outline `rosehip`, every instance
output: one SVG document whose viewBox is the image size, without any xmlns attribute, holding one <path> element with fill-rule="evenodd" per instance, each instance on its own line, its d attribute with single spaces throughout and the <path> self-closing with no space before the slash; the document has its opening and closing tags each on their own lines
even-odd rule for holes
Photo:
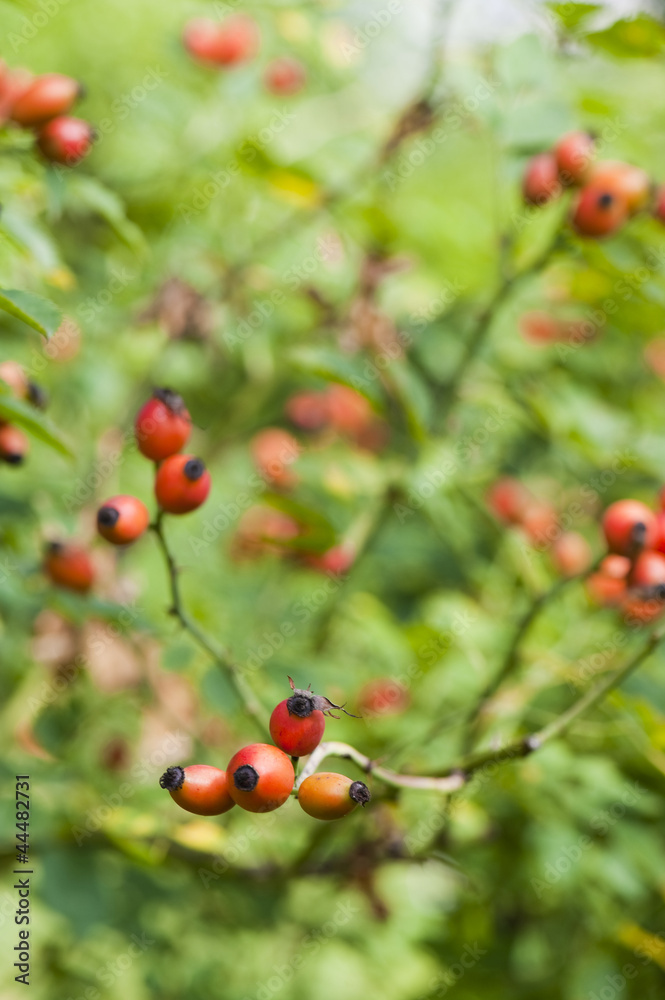
<svg viewBox="0 0 665 1000">
<path fill-rule="evenodd" d="M 6 121 L 10 116 L 14 104 L 30 86 L 34 78 L 33 74 L 26 69 L 21 68 L 9 71 L 3 64 L 3 71 L 0 81 L 0 122 Z"/>
<path fill-rule="evenodd" d="M 552 505 L 547 502 L 536 499 L 530 499 L 527 503 L 522 515 L 521 524 L 533 544 L 547 544 L 553 532 L 557 527 L 557 517 L 556 512 Z"/>
<path fill-rule="evenodd" d="M 657 552 L 665 553 L 665 511 L 661 510 L 655 514 L 656 522 L 657 532 L 653 547 Z"/>
<path fill-rule="evenodd" d="M 63 74 L 51 73 L 39 76 L 15 99 L 11 112 L 11 119 L 21 126 L 28 127 L 42 124 L 57 116 L 65 114 L 82 94 L 82 87 L 76 80 Z"/>
<path fill-rule="evenodd" d="M 592 555 L 591 547 L 585 537 L 578 532 L 570 531 L 562 534 L 554 541 L 552 548 L 552 558 L 556 569 L 563 576 L 575 576 L 584 572 L 591 565 Z"/>
<path fill-rule="evenodd" d="M 279 703 L 273 711 L 270 720 L 270 733 L 276 745 L 283 751 L 293 757 L 301 757 L 310 754 L 321 741 L 325 727 L 325 718 L 323 712 L 316 707 L 314 697 L 308 692 L 295 692 L 291 697 Z"/>
<path fill-rule="evenodd" d="M 405 711 L 410 702 L 409 694 L 403 684 L 398 681 L 388 678 L 373 679 L 366 683 L 361 690 L 358 697 L 358 703 L 364 715 L 397 715 Z"/>
<path fill-rule="evenodd" d="M 74 166 L 88 154 L 91 148 L 95 134 L 94 130 L 90 124 L 84 120 L 71 117 L 57 117 L 50 121 L 40 129 L 37 138 L 37 144 L 44 157 L 50 161 L 69 166 Z"/>
<path fill-rule="evenodd" d="M 589 133 L 581 131 L 573 131 L 563 136 L 555 146 L 554 154 L 561 179 L 566 184 L 575 184 L 583 182 L 588 174 L 595 150 L 595 143 L 593 138 Z"/>
<path fill-rule="evenodd" d="M 174 766 L 168 768 L 159 781 L 161 787 L 168 790 L 173 800 L 183 809 L 194 814 L 208 816 L 219 815 L 231 809 L 235 804 L 229 793 L 227 777 L 227 773 L 215 767 L 206 765 L 191 765 L 186 767 Z"/>
<path fill-rule="evenodd" d="M 373 412 L 370 404 L 366 397 L 350 387 L 339 384 L 332 384 L 327 391 L 327 406 L 331 425 L 338 431 L 354 436 L 364 431 L 373 420 Z"/>
<path fill-rule="evenodd" d="M 297 441 L 288 431 L 278 428 L 267 428 L 254 436 L 250 446 L 253 459 L 258 470 L 268 481 L 283 488 L 290 488 L 298 481 L 294 472 L 289 468 L 298 458 L 300 451 L 300 447 Z"/>
<path fill-rule="evenodd" d="M 29 450 L 29 441 L 25 434 L 17 428 L 7 423 L 2 423 L 0 426 L 0 460 L 13 465 L 18 465 L 22 463 Z"/>
<path fill-rule="evenodd" d="M 269 64 L 264 73 L 264 81 L 267 89 L 274 94 L 284 96 L 290 96 L 301 90 L 305 83 L 306 75 L 303 65 L 296 59 L 289 57 L 279 57 Z"/>
<path fill-rule="evenodd" d="M 146 506 L 136 497 L 129 495 L 118 495 L 107 500 L 99 509 L 97 515 L 97 525 L 99 533 L 112 544 L 123 545 L 134 541 L 142 535 L 148 527 L 150 519 Z"/>
<path fill-rule="evenodd" d="M 184 31 L 183 40 L 186 49 L 194 57 L 204 62 L 222 66 L 232 66 L 248 60 L 256 54 L 259 46 L 259 33 L 257 24 L 253 19 L 245 15 L 239 14 L 227 18 L 221 25 L 209 19 L 197 19 L 189 22 Z"/>
<path fill-rule="evenodd" d="M 523 197 L 526 202 L 535 205 L 542 205 L 554 198 L 559 196 L 562 190 L 558 175 L 557 163 L 555 157 L 550 153 L 541 153 L 533 157 L 527 165 L 523 179 Z"/>
<path fill-rule="evenodd" d="M 354 781 L 343 775 L 330 772 L 318 772 L 305 779 L 298 790 L 298 801 L 303 810 L 312 817 L 323 820 L 334 820 L 349 814 L 359 803 L 364 807 L 370 800 L 371 796 L 368 787 L 362 782 Z"/>
<path fill-rule="evenodd" d="M 151 399 L 140 409 L 135 422 L 135 430 L 138 448 L 143 455 L 154 461 L 160 461 L 179 452 L 188 441 L 191 431 L 191 419 L 181 396 L 169 389 L 164 388 L 155 390 Z"/>
<path fill-rule="evenodd" d="M 44 562 L 44 569 L 51 582 L 59 586 L 82 593 L 88 592 L 94 582 L 95 572 L 89 553 L 84 549 L 72 543 L 64 543 L 52 542 L 47 546 Z"/>
<path fill-rule="evenodd" d="M 13 360 L 8 360 L 0 363 L 0 379 L 5 382 L 17 397 L 22 398 L 26 398 L 29 384 L 27 376 L 22 366 Z"/>
<path fill-rule="evenodd" d="M 340 544 L 329 549 L 322 553 L 316 554 L 309 553 L 304 556 L 305 563 L 311 568 L 326 573 L 337 575 L 343 574 L 349 571 L 355 560 L 355 551 L 350 545 Z"/>
<path fill-rule="evenodd" d="M 653 512 L 641 502 L 630 499 L 624 499 L 611 504 L 604 513 L 602 525 L 609 551 L 626 556 L 632 556 L 644 548 L 651 548 L 657 538 L 657 524 Z"/>
<path fill-rule="evenodd" d="M 498 518 L 508 523 L 516 524 L 520 523 L 531 497 L 528 491 L 521 482 L 511 477 L 503 477 L 495 482 L 490 488 L 487 494 L 487 505 Z"/>
<path fill-rule="evenodd" d="M 629 575 L 629 585 L 635 587 L 661 587 L 665 585 L 665 556 L 655 551 L 643 551 L 636 558 Z"/>
<path fill-rule="evenodd" d="M 554 342 L 560 339 L 562 333 L 561 324 L 547 313 L 540 311 L 531 311 L 523 315 L 519 321 L 519 328 L 523 337 L 532 343 L 539 344 L 546 344 Z"/>
<path fill-rule="evenodd" d="M 155 495 L 160 507 L 165 511 L 172 514 L 185 514 L 201 506 L 207 498 L 211 488 L 211 477 L 201 459 L 188 455 L 173 455 L 164 460 L 157 470 L 155 481 Z"/>
<path fill-rule="evenodd" d="M 244 809 L 251 812 L 269 812 L 283 805 L 292 791 L 295 776 L 293 766 L 288 756 L 281 750 L 271 745 L 258 743 L 247 746 L 236 753 L 232 758 L 227 768 L 230 794 L 234 801 Z"/>
<path fill-rule="evenodd" d="M 298 427 L 304 430 L 312 431 L 320 429 L 327 423 L 329 415 L 328 411 L 327 398 L 324 394 L 315 392 L 302 392 L 294 395 L 287 401 L 285 411 L 288 418 Z"/>
<path fill-rule="evenodd" d="M 582 190 L 573 212 L 572 221 L 574 227 L 581 236 L 600 237 L 611 235 L 625 223 L 628 213 L 628 209 L 625 198 L 618 196 L 604 186 L 592 182 Z"/>
<path fill-rule="evenodd" d="M 591 183 L 602 187 L 606 190 L 625 202 L 629 214 L 633 214 L 646 207 L 650 200 L 652 187 L 649 175 L 642 169 L 633 165 L 616 161 L 602 161 L 593 167 L 591 174 Z"/>
</svg>

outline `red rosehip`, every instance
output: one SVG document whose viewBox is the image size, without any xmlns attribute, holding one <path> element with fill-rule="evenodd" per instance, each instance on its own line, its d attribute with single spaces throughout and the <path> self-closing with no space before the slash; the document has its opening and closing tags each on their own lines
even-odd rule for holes
<svg viewBox="0 0 665 1000">
<path fill-rule="evenodd" d="M 655 514 L 656 524 L 656 536 L 652 547 L 658 552 L 665 553 L 665 512 L 661 509 Z"/>
<path fill-rule="evenodd" d="M 410 705 L 410 698 L 407 690 L 402 683 L 390 678 L 379 678 L 367 682 L 360 691 L 358 698 L 358 703 L 363 715 L 377 715 L 381 716 L 402 714 Z"/>
<path fill-rule="evenodd" d="M 629 586 L 647 588 L 665 586 L 665 556 L 658 552 L 646 550 L 640 553 L 633 564 L 628 578 Z"/>
<path fill-rule="evenodd" d="M 626 499 L 611 504 L 604 513 L 602 525 L 609 550 L 618 554 L 631 557 L 644 548 L 651 548 L 657 539 L 657 524 L 653 512 L 644 504 L 636 500 Z"/>
<path fill-rule="evenodd" d="M 74 166 L 89 153 L 94 139 L 94 130 L 89 123 L 81 119 L 65 116 L 54 118 L 41 128 L 37 137 L 37 144 L 44 157 L 50 161 L 69 166 Z"/>
<path fill-rule="evenodd" d="M 11 111 L 11 119 L 21 126 L 28 127 L 42 124 L 57 116 L 66 114 L 83 92 L 81 85 L 71 77 L 56 73 L 39 75 L 14 101 Z"/>
<path fill-rule="evenodd" d="M 151 399 L 140 409 L 135 422 L 135 431 L 138 448 L 143 455 L 154 461 L 160 461 L 179 452 L 188 441 L 191 431 L 191 419 L 182 399 L 178 394 L 167 388 L 155 390 Z"/>
<path fill-rule="evenodd" d="M 118 495 L 107 500 L 99 509 L 97 515 L 97 525 L 99 533 L 108 541 L 114 544 L 123 545 L 134 541 L 142 535 L 148 527 L 150 519 L 146 506 L 136 497 L 129 495 Z"/>
<path fill-rule="evenodd" d="M 324 820 L 335 820 L 348 814 L 360 803 L 363 807 L 370 801 L 371 795 L 366 785 L 340 774 L 329 772 L 318 772 L 305 779 L 298 790 L 298 801 L 302 809 L 313 818 Z"/>
<path fill-rule="evenodd" d="M 202 505 L 208 497 L 211 485 L 211 477 L 202 460 L 193 456 L 177 454 L 165 459 L 157 470 L 154 487 L 156 499 L 163 510 L 172 514 L 184 514 L 192 511 Z"/>
<path fill-rule="evenodd" d="M 562 534 L 554 541 L 552 548 L 552 559 L 556 569 L 563 576 L 576 576 L 588 569 L 592 560 L 592 553 L 590 545 L 584 536 L 577 532 L 569 531 Z"/>
<path fill-rule="evenodd" d="M 271 745 L 258 743 L 247 746 L 236 753 L 232 758 L 227 768 L 230 795 L 237 804 L 247 811 L 259 813 L 272 811 L 285 803 L 292 790 L 295 777 L 293 766 L 288 756 L 280 749 Z"/>
<path fill-rule="evenodd" d="M 573 131 L 563 136 L 555 146 L 554 153 L 558 170 L 562 181 L 566 184 L 579 184 L 585 180 L 589 172 L 595 153 L 595 141 L 589 133 L 581 131 Z"/>
<path fill-rule="evenodd" d="M 371 406 L 367 398 L 353 388 L 339 384 L 332 384 L 327 391 L 327 404 L 330 423 L 339 432 L 353 436 L 360 434 L 372 423 L 374 416 Z"/>
<path fill-rule="evenodd" d="M 267 67 L 264 74 L 264 82 L 266 87 L 271 93 L 282 96 L 290 96 L 301 90 L 305 83 L 306 75 L 304 67 L 298 60 L 291 57 L 281 57 L 272 61 Z"/>
<path fill-rule="evenodd" d="M 521 523 L 525 510 L 532 498 L 528 491 L 521 482 L 511 477 L 503 477 L 495 482 L 489 489 L 486 499 L 487 504 L 491 511 L 502 521 L 513 524 Z"/>
<path fill-rule="evenodd" d="M 33 74 L 27 69 L 21 68 L 9 70 L 3 62 L 0 68 L 0 124 L 9 119 L 15 102 L 21 98 L 23 94 L 30 86 L 34 78 Z"/>
<path fill-rule="evenodd" d="M 311 568 L 324 573 L 339 575 L 348 572 L 354 563 L 356 554 L 354 548 L 347 543 L 334 546 L 322 553 L 304 555 L 304 562 Z"/>
<path fill-rule="evenodd" d="M 652 188 L 651 180 L 648 174 L 640 168 L 633 165 L 617 161 L 603 161 L 593 166 L 590 177 L 590 182 L 594 185 L 601 187 L 611 193 L 624 202 L 630 215 L 634 214 L 647 206 L 651 198 Z"/>
<path fill-rule="evenodd" d="M 547 502 L 533 498 L 528 501 L 522 515 L 521 524 L 534 545 L 548 545 L 558 528 L 557 515 L 553 506 Z"/>
<path fill-rule="evenodd" d="M 169 767 L 159 780 L 161 787 L 168 790 L 173 800 L 183 809 L 194 814 L 208 816 L 219 815 L 231 809 L 235 804 L 229 793 L 227 777 L 227 773 L 215 767 L 206 765 L 190 765 L 183 768 L 179 766 Z"/>
<path fill-rule="evenodd" d="M 18 465 L 22 463 L 29 450 L 29 441 L 25 434 L 20 430 L 14 426 L 7 423 L 0 423 L 0 460 L 12 465 Z"/>
<path fill-rule="evenodd" d="M 302 392 L 294 395 L 287 401 L 285 409 L 286 415 L 292 423 L 303 430 L 312 431 L 321 429 L 328 421 L 329 414 L 326 394 L 314 392 Z"/>
<path fill-rule="evenodd" d="M 573 226 L 580 235 L 590 237 L 598 237 L 609 236 L 618 230 L 626 221 L 628 214 L 628 207 L 624 197 L 619 196 L 605 186 L 591 182 L 580 192 L 572 217 Z"/>
<path fill-rule="evenodd" d="M 44 560 L 44 570 L 51 582 L 59 586 L 78 592 L 85 593 L 90 590 L 95 578 L 95 571 L 89 553 L 81 547 L 72 543 L 64 543 L 53 542 L 48 545 Z"/>
<path fill-rule="evenodd" d="M 562 187 L 559 179 L 556 158 L 550 153 L 542 153 L 534 156 L 528 163 L 524 174 L 522 187 L 524 200 L 528 203 L 536 205 L 542 205 L 561 194 Z"/>
<path fill-rule="evenodd" d="M 188 23 L 184 30 L 183 41 L 186 49 L 194 57 L 206 63 L 227 67 L 236 65 L 253 58 L 259 48 L 259 32 L 257 24 L 252 18 L 242 14 L 230 16 L 220 24 L 208 19 L 197 19 Z"/>
<path fill-rule="evenodd" d="M 307 693 L 294 693 L 291 697 L 279 703 L 273 711 L 270 720 L 270 733 L 276 745 L 283 751 L 293 757 L 301 757 L 310 754 L 321 741 L 325 727 L 325 718 L 323 712 L 315 708 L 313 697 Z"/>
<path fill-rule="evenodd" d="M 294 486 L 297 481 L 297 477 L 290 467 L 296 460 L 300 453 L 300 446 L 294 437 L 286 430 L 271 427 L 264 430 L 255 435 L 250 446 L 253 459 L 258 470 L 268 482 L 285 489 Z"/>
<path fill-rule="evenodd" d="M 519 329 L 524 338 L 532 343 L 541 345 L 551 343 L 561 339 L 562 333 L 561 323 L 545 312 L 539 311 L 530 311 L 522 316 L 519 321 Z"/>
</svg>

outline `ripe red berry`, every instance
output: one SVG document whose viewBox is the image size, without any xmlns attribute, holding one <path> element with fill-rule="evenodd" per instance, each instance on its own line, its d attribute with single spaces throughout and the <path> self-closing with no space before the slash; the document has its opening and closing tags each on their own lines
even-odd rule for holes
<svg viewBox="0 0 665 1000">
<path fill-rule="evenodd" d="M 602 161 L 593 167 L 590 177 L 591 184 L 600 186 L 625 202 L 629 214 L 634 214 L 647 206 L 651 198 L 652 188 L 651 180 L 648 174 L 640 168 L 633 165 L 617 161 Z"/>
<path fill-rule="evenodd" d="M 371 796 L 368 788 L 364 783 L 352 780 L 346 776 L 330 772 L 318 772 L 305 779 L 298 790 L 298 801 L 303 810 L 312 817 L 323 820 L 335 820 L 348 814 L 359 804 L 365 806 L 370 800 Z"/>
<path fill-rule="evenodd" d="M 274 94 L 282 96 L 290 96 L 301 90 L 305 83 L 306 75 L 304 67 L 298 60 L 291 57 L 281 57 L 272 61 L 267 67 L 264 74 L 264 81 L 267 89 Z"/>
<path fill-rule="evenodd" d="M 29 70 L 22 68 L 11 70 L 2 62 L 0 68 L 0 122 L 4 123 L 10 117 L 14 104 L 30 86 L 35 76 Z"/>
<path fill-rule="evenodd" d="M 619 196 L 605 186 L 592 182 L 581 191 L 576 205 L 573 212 L 572 221 L 574 227 L 580 235 L 591 237 L 601 237 L 610 235 L 617 231 L 626 221 L 628 213 L 628 208 L 625 198 Z"/>
<path fill-rule="evenodd" d="M 368 399 L 351 387 L 339 384 L 332 384 L 327 392 L 327 405 L 330 423 L 338 431 L 354 437 L 363 433 L 372 422 L 375 417 Z"/>
<path fill-rule="evenodd" d="M 82 93 L 81 85 L 71 77 L 56 73 L 39 75 L 14 101 L 11 112 L 11 119 L 21 126 L 28 127 L 42 124 L 57 116 L 67 113 Z"/>
<path fill-rule="evenodd" d="M 148 527 L 150 519 L 146 506 L 136 497 L 129 495 L 118 495 L 107 500 L 99 509 L 97 515 L 97 525 L 99 533 L 112 544 L 123 545 L 134 541 L 142 535 Z"/>
<path fill-rule="evenodd" d="M 651 548 L 657 539 L 657 524 L 653 512 L 641 502 L 629 498 L 612 503 L 605 511 L 602 524 L 609 550 L 618 554 L 631 557 L 644 548 Z"/>
<path fill-rule="evenodd" d="M 7 423 L 0 423 L 0 460 L 13 465 L 18 465 L 22 463 L 29 450 L 29 441 L 25 434 L 17 428 Z"/>
<path fill-rule="evenodd" d="M 89 591 L 94 581 L 95 573 L 93 565 L 88 552 L 77 544 L 52 542 L 47 547 L 44 560 L 44 569 L 51 582 L 59 586 L 82 593 Z"/>
<path fill-rule="evenodd" d="M 69 166 L 74 166 L 89 153 L 94 139 L 94 130 L 89 123 L 81 119 L 63 116 L 52 119 L 40 129 L 37 138 L 37 144 L 44 157 L 50 161 Z"/>
<path fill-rule="evenodd" d="M 639 553 L 631 569 L 628 582 L 631 587 L 649 588 L 665 586 L 665 556 L 658 552 L 649 550 Z"/>
<path fill-rule="evenodd" d="M 325 727 L 325 719 L 324 712 L 336 707 L 324 697 L 315 695 L 309 690 L 295 689 L 293 681 L 289 678 L 293 693 L 291 697 L 281 702 L 275 707 L 270 720 L 270 733 L 277 746 L 291 756 L 299 757 L 309 755 L 321 741 Z"/>
<path fill-rule="evenodd" d="M 246 15 L 239 14 L 230 16 L 220 24 L 208 19 L 195 19 L 186 25 L 183 35 L 183 42 L 188 52 L 198 60 L 210 64 L 227 67 L 239 64 L 252 58 L 257 52 L 259 45 L 259 31 L 256 22 Z"/>
<path fill-rule="evenodd" d="M 253 459 L 258 470 L 268 481 L 275 485 L 286 489 L 296 485 L 297 477 L 290 467 L 298 458 L 300 451 L 300 447 L 297 441 L 288 431 L 278 428 L 271 427 L 264 430 L 255 435 L 250 446 Z"/>
<path fill-rule="evenodd" d="M 592 553 L 590 545 L 584 536 L 577 532 L 569 531 L 561 534 L 554 542 L 552 548 L 552 559 L 556 569 L 563 576 L 575 576 L 584 572 L 590 566 L 592 559 Z"/>
<path fill-rule="evenodd" d="M 541 311 L 531 311 L 524 314 L 519 321 L 519 329 L 525 340 L 538 345 L 547 344 L 557 341 L 562 338 L 562 326 L 553 316 Z"/>
<path fill-rule="evenodd" d="M 573 131 L 563 136 L 555 146 L 554 154 L 561 179 L 564 184 L 578 184 L 583 182 L 587 176 L 595 154 L 595 143 L 593 138 L 589 133 L 581 131 Z"/>
<path fill-rule="evenodd" d="M 517 480 L 511 477 L 503 477 L 495 482 L 488 491 L 486 500 L 489 508 L 499 519 L 508 523 L 517 524 L 521 523 L 525 511 L 532 498 L 525 486 Z"/>
<path fill-rule="evenodd" d="M 311 568 L 327 574 L 341 575 L 349 571 L 355 560 L 355 550 L 349 543 L 334 546 L 324 552 L 315 554 L 309 553 L 304 556 L 305 563 Z"/>
<path fill-rule="evenodd" d="M 364 716 L 377 716 L 398 715 L 405 711 L 410 702 L 408 691 L 402 683 L 390 678 L 379 678 L 367 682 L 360 691 L 358 698 L 358 704 Z"/>
<path fill-rule="evenodd" d="M 295 425 L 303 430 L 312 431 L 321 429 L 327 423 L 329 414 L 326 396 L 322 393 L 312 392 L 302 392 L 294 395 L 287 401 L 285 411 L 287 416 Z"/>
<path fill-rule="evenodd" d="M 527 165 L 523 179 L 523 197 L 526 202 L 536 205 L 542 205 L 561 194 L 562 187 L 559 179 L 556 158 L 550 153 L 541 153 L 533 157 Z"/>
<path fill-rule="evenodd" d="M 157 470 L 154 487 L 156 499 L 163 510 L 172 514 L 185 514 L 201 506 L 207 498 L 211 487 L 211 477 L 202 460 L 190 455 L 173 455 L 164 460 Z"/>
<path fill-rule="evenodd" d="M 658 552 L 665 553 L 665 510 L 660 510 L 655 514 L 656 522 L 656 536 L 652 547 Z"/>
<path fill-rule="evenodd" d="M 186 767 L 174 766 L 168 768 L 159 781 L 161 787 L 168 790 L 173 800 L 183 809 L 194 814 L 208 816 L 219 815 L 231 809 L 235 804 L 229 793 L 227 777 L 227 773 L 215 767 L 206 765 L 191 765 Z"/>
<path fill-rule="evenodd" d="M 271 745 L 258 743 L 247 746 L 236 753 L 232 758 L 227 768 L 230 794 L 234 801 L 244 809 L 251 812 L 269 812 L 283 805 L 292 791 L 295 776 L 293 766 L 288 756 L 280 749 Z"/>
<path fill-rule="evenodd" d="M 13 394 L 19 398 L 26 398 L 29 384 L 27 376 L 22 366 L 18 363 L 12 360 L 8 360 L 0 363 L 0 379 L 12 390 Z"/>
<path fill-rule="evenodd" d="M 135 421 L 135 431 L 138 448 L 143 455 L 154 461 L 160 461 L 177 453 L 185 446 L 191 434 L 191 419 L 181 396 L 169 389 L 155 389 L 152 397 L 140 410 Z"/>
</svg>

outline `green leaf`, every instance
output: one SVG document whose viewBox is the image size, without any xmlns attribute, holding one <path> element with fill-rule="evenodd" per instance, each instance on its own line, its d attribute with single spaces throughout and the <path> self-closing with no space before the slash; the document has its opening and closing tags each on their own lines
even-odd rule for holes
<svg viewBox="0 0 665 1000">
<path fill-rule="evenodd" d="M 62 319 L 62 312 L 53 302 L 37 295 L 17 290 L 6 290 L 0 290 L 0 309 L 21 320 L 39 332 L 48 340 L 58 328 Z"/>
<path fill-rule="evenodd" d="M 58 430 L 47 417 L 27 403 L 12 396 L 7 386 L 0 385 L 0 419 L 6 420 L 21 427 L 36 438 L 67 457 L 73 457 L 73 452 Z"/>
<path fill-rule="evenodd" d="M 289 354 L 290 359 L 297 369 L 353 388 L 365 395 L 374 405 L 379 405 L 381 400 L 379 372 L 367 357 L 359 356 L 352 358 L 330 348 L 322 347 L 299 347 L 292 350 Z"/>
<path fill-rule="evenodd" d="M 551 10 L 562 23 L 566 29 L 574 29 L 580 26 L 592 15 L 601 9 L 601 4 L 585 3 L 567 3 L 553 3 L 549 5 Z"/>
<path fill-rule="evenodd" d="M 646 57 L 661 54 L 665 46 L 665 27 L 654 19 L 643 15 L 635 18 L 620 20 L 606 30 L 589 34 L 585 38 L 590 44 L 607 52 L 616 57 Z"/>
<path fill-rule="evenodd" d="M 98 181 L 88 176 L 77 175 L 70 179 L 68 193 L 70 210 L 75 207 L 79 212 L 82 207 L 101 216 L 116 234 L 127 246 L 136 251 L 144 251 L 146 246 L 143 234 L 137 225 L 127 218 L 124 204 L 118 196 Z"/>
</svg>

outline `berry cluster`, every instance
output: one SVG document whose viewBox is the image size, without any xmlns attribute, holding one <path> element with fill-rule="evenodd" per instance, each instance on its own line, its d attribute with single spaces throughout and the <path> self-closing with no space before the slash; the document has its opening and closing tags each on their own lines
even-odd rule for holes
<svg viewBox="0 0 665 1000">
<path fill-rule="evenodd" d="M 655 513 L 641 501 L 630 499 L 619 500 L 609 506 L 604 513 L 602 525 L 609 553 L 602 561 L 597 572 L 590 577 L 588 584 L 591 595 L 599 604 L 619 606 L 627 621 L 648 622 L 659 616 L 665 607 L 665 491 L 660 491 L 661 510 Z"/>
<path fill-rule="evenodd" d="M 661 221 L 665 221 L 665 188 L 656 188 L 647 173 L 639 167 L 620 161 L 596 161 L 597 148 L 592 135 L 581 130 L 563 135 L 552 151 L 537 154 L 528 162 L 523 180 L 523 194 L 526 201 L 534 205 L 542 205 L 561 195 L 566 188 L 578 188 L 571 216 L 572 225 L 579 234 L 586 237 L 604 237 L 615 233 L 636 213 L 650 208 Z"/>
<path fill-rule="evenodd" d="M 43 409 L 46 405 L 47 399 L 44 391 L 37 383 L 30 381 L 21 365 L 14 361 L 8 360 L 0 364 L 0 380 L 6 384 L 14 397 L 31 403 L 35 406 Z M 29 449 L 29 442 L 27 437 L 20 429 L 5 421 L 0 421 L 0 461 L 13 465 L 21 465 Z"/>
<path fill-rule="evenodd" d="M 275 707 L 270 720 L 270 733 L 276 745 L 259 743 L 246 746 L 233 755 L 225 771 L 206 765 L 174 766 L 167 769 L 160 779 L 160 786 L 169 791 L 174 801 L 184 810 L 200 815 L 218 815 L 226 812 L 235 805 L 254 813 L 270 812 L 282 806 L 294 791 L 301 807 L 308 815 L 321 820 L 334 820 L 347 815 L 359 804 L 365 805 L 370 799 L 370 792 L 365 784 L 337 773 L 321 772 L 308 775 L 295 790 L 294 760 L 312 753 L 320 743 L 325 729 L 325 716 L 343 708 L 308 690 L 296 689 L 290 677 L 292 695 Z"/>
<path fill-rule="evenodd" d="M 94 138 L 94 130 L 88 122 L 67 114 L 83 93 L 81 85 L 71 77 L 62 74 L 52 73 L 35 76 L 25 68 L 10 69 L 0 60 L 0 124 L 8 121 L 20 127 L 35 130 L 37 146 L 44 157 L 49 161 L 73 167 L 90 151 Z"/>
<path fill-rule="evenodd" d="M 209 66 L 228 69 L 249 61 L 257 55 L 260 44 L 260 35 L 258 26 L 254 19 L 244 14 L 235 14 L 220 22 L 205 18 L 191 20 L 186 24 L 183 34 L 183 44 L 188 53 L 199 62 Z M 296 58 L 284 56 L 275 59 L 268 64 L 264 72 L 264 84 L 271 93 L 282 96 L 290 96 L 301 90 L 306 80 L 305 69 Z"/>
<path fill-rule="evenodd" d="M 152 397 L 140 410 L 135 420 L 135 431 L 138 449 L 143 455 L 156 463 L 154 491 L 161 512 L 179 515 L 193 511 L 204 503 L 210 491 L 211 478 L 202 460 L 192 455 L 179 454 L 191 435 L 191 419 L 182 399 L 177 393 L 165 388 L 155 390 Z M 98 532 L 108 541 L 117 545 L 125 545 L 138 539 L 149 526 L 150 519 L 147 507 L 136 496 L 120 495 L 109 499 L 97 511 Z"/>
</svg>

